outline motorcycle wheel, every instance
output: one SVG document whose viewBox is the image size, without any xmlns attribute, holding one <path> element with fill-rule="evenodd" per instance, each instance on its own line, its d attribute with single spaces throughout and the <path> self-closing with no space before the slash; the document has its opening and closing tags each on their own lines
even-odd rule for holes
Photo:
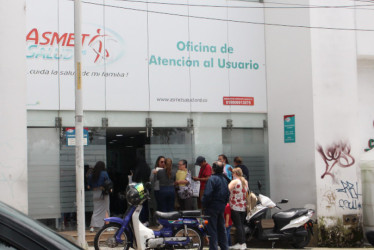
<svg viewBox="0 0 374 250">
<path fill-rule="evenodd" d="M 190 238 L 192 238 L 192 240 L 193 244 L 197 244 L 197 246 L 191 248 L 187 248 L 187 247 L 184 249 L 195 249 L 202 250 L 203 248 L 203 241 L 202 237 L 200 233 L 197 229 L 190 227 L 187 228 L 187 233 Z M 177 230 L 174 235 L 174 237 L 184 237 L 186 236 L 184 230 L 184 228 Z M 183 247 L 176 247 L 178 248 L 173 248 L 176 249 L 180 249 Z"/>
<path fill-rule="evenodd" d="M 128 237 L 124 231 L 121 236 L 122 243 L 120 243 L 116 242 L 115 237 L 115 236 L 117 232 L 121 227 L 121 225 L 116 223 L 112 223 L 104 225 L 100 230 L 99 230 L 95 236 L 94 240 L 94 244 L 95 250 L 116 249 L 122 249 L 127 250 L 131 247 L 128 241 Z"/>
<path fill-rule="evenodd" d="M 307 230 L 307 235 L 305 237 L 297 238 L 297 240 L 294 240 L 291 245 L 295 248 L 302 248 L 306 247 L 309 243 L 311 239 L 311 234 L 310 230 Z"/>
</svg>

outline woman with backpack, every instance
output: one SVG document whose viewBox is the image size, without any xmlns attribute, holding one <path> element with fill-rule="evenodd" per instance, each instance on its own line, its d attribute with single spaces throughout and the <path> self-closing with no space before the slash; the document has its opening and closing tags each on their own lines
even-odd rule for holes
<svg viewBox="0 0 374 250">
<path fill-rule="evenodd" d="M 108 194 L 103 193 L 105 184 L 111 181 L 105 167 L 105 163 L 102 161 L 98 161 L 94 167 L 93 171 L 88 175 L 88 189 L 93 190 L 93 202 L 94 208 L 90 226 L 90 232 L 94 232 L 96 228 L 101 228 L 104 224 L 104 218 L 108 218 L 110 213 L 109 208 L 110 202 Z"/>
</svg>

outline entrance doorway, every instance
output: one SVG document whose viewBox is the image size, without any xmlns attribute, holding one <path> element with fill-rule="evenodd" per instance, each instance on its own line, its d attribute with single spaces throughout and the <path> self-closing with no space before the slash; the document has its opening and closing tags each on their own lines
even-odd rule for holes
<svg viewBox="0 0 374 250">
<path fill-rule="evenodd" d="M 129 182 L 128 176 L 133 172 L 136 166 L 136 161 L 137 157 L 145 157 L 145 146 L 148 140 L 145 129 L 143 128 L 107 128 L 106 133 L 106 144 L 107 166 L 108 173 L 114 185 L 114 192 L 110 198 L 110 211 L 112 215 L 117 215 L 124 214 L 127 208 L 127 203 L 124 199 L 124 193 Z"/>
</svg>

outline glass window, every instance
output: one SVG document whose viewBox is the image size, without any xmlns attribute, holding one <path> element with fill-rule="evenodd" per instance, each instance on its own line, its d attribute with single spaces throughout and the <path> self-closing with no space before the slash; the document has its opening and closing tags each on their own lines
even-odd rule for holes
<svg viewBox="0 0 374 250">
<path fill-rule="evenodd" d="M 59 129 L 53 128 L 28 128 L 28 189 L 29 211 L 30 216 L 37 219 L 61 218 L 60 190 L 60 150 Z"/>
</svg>

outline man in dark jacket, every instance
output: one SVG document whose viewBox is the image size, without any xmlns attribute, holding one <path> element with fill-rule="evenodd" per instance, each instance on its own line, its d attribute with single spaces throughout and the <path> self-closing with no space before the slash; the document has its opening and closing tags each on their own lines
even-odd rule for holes
<svg viewBox="0 0 374 250">
<path fill-rule="evenodd" d="M 213 174 L 208 180 L 206 184 L 204 194 L 202 199 L 202 203 L 205 213 L 205 215 L 209 216 L 208 221 L 207 229 L 210 237 L 209 244 L 209 250 L 217 250 L 219 245 L 221 250 L 227 250 L 228 246 L 225 225 L 224 217 L 224 213 L 225 207 L 229 200 L 230 193 L 228 187 L 228 182 L 227 178 L 223 173 L 223 162 L 213 162 Z"/>
</svg>

